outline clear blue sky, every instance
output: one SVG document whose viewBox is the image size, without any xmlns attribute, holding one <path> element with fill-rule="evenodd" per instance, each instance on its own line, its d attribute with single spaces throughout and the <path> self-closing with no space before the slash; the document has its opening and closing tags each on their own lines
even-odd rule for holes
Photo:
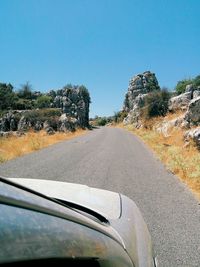
<svg viewBox="0 0 200 267">
<path fill-rule="evenodd" d="M 88 88 L 92 100 L 90 116 L 100 115 L 98 116 L 111 115 L 121 109 L 130 78 L 136 74 L 148 70 L 155 72 L 161 87 L 166 86 L 173 89 L 178 80 L 195 76 L 200 74 L 200 0 L 0 0 L 0 82 L 12 83 L 16 89 L 22 84 L 29 80 L 34 90 L 47 91 L 51 89 L 59 89 L 67 83 L 78 84 L 83 84 Z"/>
</svg>

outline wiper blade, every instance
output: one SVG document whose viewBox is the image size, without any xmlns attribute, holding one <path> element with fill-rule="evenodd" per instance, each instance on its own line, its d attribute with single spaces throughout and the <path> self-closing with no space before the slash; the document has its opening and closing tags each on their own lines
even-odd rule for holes
<svg viewBox="0 0 200 267">
<path fill-rule="evenodd" d="M 63 204 L 68 207 L 76 210 L 79 211 L 86 213 L 93 216 L 93 217 L 97 218 L 100 222 L 108 224 L 109 222 L 104 216 L 93 210 L 84 206 L 72 202 L 59 199 L 56 198 L 56 200 L 62 204 Z"/>
</svg>

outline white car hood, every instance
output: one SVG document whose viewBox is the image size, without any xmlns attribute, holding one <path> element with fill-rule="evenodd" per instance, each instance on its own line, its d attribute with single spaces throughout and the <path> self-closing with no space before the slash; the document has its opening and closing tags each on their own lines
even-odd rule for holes
<svg viewBox="0 0 200 267">
<path fill-rule="evenodd" d="M 106 190 L 89 187 L 85 185 L 57 181 L 37 179 L 19 178 L 6 178 L 25 187 L 29 188 L 45 195 L 49 197 L 71 202 L 75 203 L 93 210 L 99 213 L 105 217 L 109 220 L 115 220 L 119 218 L 121 214 L 121 207 L 120 194 Z"/>
</svg>

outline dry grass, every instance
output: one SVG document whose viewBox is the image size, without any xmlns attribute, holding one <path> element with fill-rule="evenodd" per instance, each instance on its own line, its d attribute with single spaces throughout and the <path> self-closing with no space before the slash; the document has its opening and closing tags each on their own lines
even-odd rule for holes
<svg viewBox="0 0 200 267">
<path fill-rule="evenodd" d="M 2 163 L 6 161 L 17 157 L 40 149 L 59 142 L 64 140 L 68 140 L 73 138 L 77 136 L 83 135 L 87 131 L 85 130 L 81 130 L 81 129 L 71 133 L 60 133 L 58 132 L 53 135 L 48 135 L 45 131 L 41 131 L 37 133 L 33 132 L 29 132 L 25 135 L 20 137 L 15 136 L 5 137 L 0 137 L 0 163 Z"/>
<path fill-rule="evenodd" d="M 137 129 L 132 126 L 122 126 L 130 131 L 134 132 L 138 136 L 151 148 L 160 159 L 167 167 L 170 171 L 177 175 L 183 182 L 187 184 L 190 189 L 200 198 L 200 153 L 198 149 L 191 143 L 186 146 L 184 142 L 183 137 L 184 132 L 182 129 L 174 127 L 169 130 L 169 136 L 166 137 L 156 131 L 152 126 L 161 122 L 162 118 L 156 118 L 148 121 L 148 128 L 143 128 Z M 173 119 L 176 115 L 171 114 L 164 119 L 170 120 Z"/>
</svg>

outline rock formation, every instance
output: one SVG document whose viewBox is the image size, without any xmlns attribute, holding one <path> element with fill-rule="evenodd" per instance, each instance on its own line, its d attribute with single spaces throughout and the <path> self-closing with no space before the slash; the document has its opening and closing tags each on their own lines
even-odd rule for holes
<svg viewBox="0 0 200 267">
<path fill-rule="evenodd" d="M 69 85 L 71 86 L 67 86 L 62 89 L 57 91 L 53 102 L 54 107 L 59 108 L 61 108 L 63 112 L 64 113 L 68 116 L 76 119 L 80 127 L 88 127 L 89 125 L 89 111 L 90 97 L 87 89 L 83 86 L 73 86 Z"/>
<path fill-rule="evenodd" d="M 192 100 L 198 98 L 200 95 L 200 87 L 195 88 L 193 84 L 190 84 L 186 86 L 185 92 L 177 96 L 172 97 L 169 101 L 169 111 L 173 111 L 174 112 L 178 110 L 183 110 L 181 111 L 187 110 L 191 101 Z"/>
<path fill-rule="evenodd" d="M 200 95 L 199 97 L 192 99 L 189 104 L 187 111 L 185 115 L 185 120 L 189 122 L 192 125 L 196 125 L 200 124 Z"/>
<path fill-rule="evenodd" d="M 64 132 L 69 131 L 73 131 L 79 127 L 84 128 L 89 126 L 89 110 L 90 98 L 88 90 L 83 86 L 75 86 L 69 85 L 60 90 L 54 91 L 50 91 L 48 95 L 52 97 L 53 102 L 49 111 L 50 115 L 44 115 L 42 109 L 32 110 L 14 111 L 10 111 L 3 115 L 0 119 L 0 132 L 7 132 L 12 131 L 25 132 L 31 128 L 36 131 L 40 131 L 42 129 L 46 130 L 47 133 L 52 134 L 56 131 L 60 131 Z M 56 112 L 56 115 L 53 113 Z"/>
<path fill-rule="evenodd" d="M 149 93 L 156 90 L 160 90 L 160 86 L 159 85 L 156 77 L 155 74 L 149 71 L 137 75 L 132 78 L 129 83 L 128 91 L 125 96 L 125 98 L 123 110 L 129 113 L 128 114 L 128 115 L 123 122 L 127 124 L 136 122 L 137 124 L 140 115 L 140 111 L 143 106 L 144 106 L 145 102 L 145 98 L 147 95 Z"/>
</svg>

